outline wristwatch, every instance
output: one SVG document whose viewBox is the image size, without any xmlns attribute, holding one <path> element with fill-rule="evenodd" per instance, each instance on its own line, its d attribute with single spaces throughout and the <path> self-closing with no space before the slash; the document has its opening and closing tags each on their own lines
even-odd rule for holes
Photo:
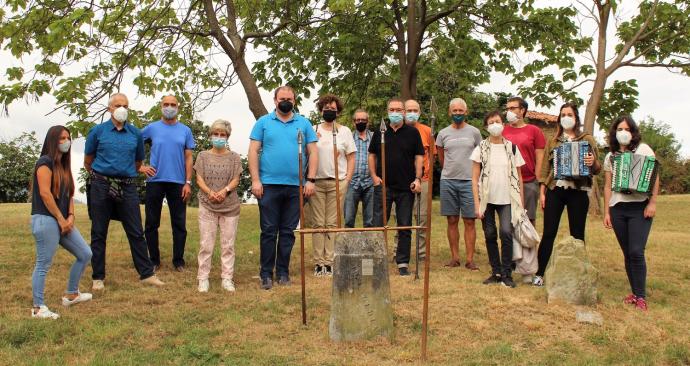
<svg viewBox="0 0 690 366">
<path fill-rule="evenodd" d="M 224 186 L 224 190 L 228 193 L 232 190 L 228 189 L 230 188 L 226 186 L 225 188 Z"/>
<path fill-rule="evenodd" d="M 191 186 L 192 184 L 191 180 L 187 180 L 185 183 Z"/>
<path fill-rule="evenodd" d="M 316 179 L 314 178 L 308 178 L 306 179 L 308 182 L 315 183 L 316 181 Z"/>
</svg>

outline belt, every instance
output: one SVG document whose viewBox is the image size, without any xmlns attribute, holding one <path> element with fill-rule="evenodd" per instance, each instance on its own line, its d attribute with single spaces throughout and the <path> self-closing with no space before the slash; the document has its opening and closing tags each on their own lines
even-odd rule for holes
<svg viewBox="0 0 690 366">
<path fill-rule="evenodd" d="M 91 177 L 96 179 L 99 180 L 109 182 L 114 181 L 120 184 L 133 184 L 136 182 L 136 178 L 130 177 L 112 177 L 103 175 L 98 173 L 94 171 L 91 172 Z"/>
<path fill-rule="evenodd" d="M 327 178 L 317 178 L 314 180 L 335 180 L 335 178 L 331 177 Z"/>
</svg>

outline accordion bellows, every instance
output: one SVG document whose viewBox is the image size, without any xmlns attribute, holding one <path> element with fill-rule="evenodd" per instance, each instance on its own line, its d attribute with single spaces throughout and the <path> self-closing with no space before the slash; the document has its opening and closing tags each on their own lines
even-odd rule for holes
<svg viewBox="0 0 690 366">
<path fill-rule="evenodd" d="M 570 180 L 582 177 L 591 177 L 591 168 L 584 164 L 584 157 L 590 152 L 590 146 L 588 141 L 575 141 L 573 142 L 564 142 L 553 150 L 553 159 L 554 179 L 559 180 Z"/>
<path fill-rule="evenodd" d="M 628 151 L 614 154 L 611 156 L 612 162 L 612 191 L 626 193 L 631 193 L 635 192 L 651 194 L 656 178 L 658 171 L 658 162 L 655 157 L 637 154 Z"/>
</svg>

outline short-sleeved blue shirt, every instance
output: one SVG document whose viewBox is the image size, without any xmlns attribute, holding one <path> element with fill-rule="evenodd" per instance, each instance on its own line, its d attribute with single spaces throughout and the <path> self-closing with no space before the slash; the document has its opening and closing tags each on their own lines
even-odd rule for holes
<svg viewBox="0 0 690 366">
<path fill-rule="evenodd" d="M 186 180 L 185 167 L 185 150 L 192 150 L 196 147 L 191 129 L 179 121 L 171 125 L 159 120 L 151 123 L 142 129 L 142 136 L 144 141 L 151 140 L 150 161 L 150 165 L 156 169 L 156 174 L 152 177 L 148 178 L 146 182 L 168 182 L 184 184 Z"/>
<path fill-rule="evenodd" d="M 294 113 L 292 119 L 286 122 L 282 122 L 273 111 L 257 120 L 250 134 L 250 139 L 261 142 L 262 146 L 259 164 L 259 173 L 262 184 L 299 185 L 299 163 L 297 137 L 297 131 L 301 129 L 303 136 L 303 160 L 306 167 L 306 144 L 312 143 L 318 140 L 310 121 L 301 115 Z"/>
<path fill-rule="evenodd" d="M 96 172 L 105 176 L 118 177 L 133 177 L 137 176 L 135 161 L 143 161 L 144 157 L 144 148 L 143 141 L 140 130 L 136 127 L 129 123 L 125 123 L 123 129 L 118 131 L 111 119 L 92 128 L 87 135 L 85 146 L 85 155 L 90 155 L 94 156 L 94 160 L 92 164 L 92 169 Z"/>
</svg>

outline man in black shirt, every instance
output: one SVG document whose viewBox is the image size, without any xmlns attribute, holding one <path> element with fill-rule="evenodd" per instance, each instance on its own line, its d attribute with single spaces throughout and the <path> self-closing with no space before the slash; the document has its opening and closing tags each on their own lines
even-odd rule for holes
<svg viewBox="0 0 690 366">
<path fill-rule="evenodd" d="M 389 220 L 392 203 L 396 204 L 396 220 L 398 226 L 412 226 L 412 211 L 414 200 L 414 194 L 421 192 L 421 181 L 424 151 L 420 134 L 416 128 L 408 126 L 404 123 L 405 112 L 403 100 L 395 98 L 389 100 L 387 110 L 390 124 L 384 135 L 385 139 L 386 188 L 387 192 L 386 203 L 386 221 Z M 375 131 L 369 147 L 369 167 L 374 186 L 374 226 L 381 227 L 384 222 L 383 215 L 381 157 L 381 136 L 379 131 Z M 410 273 L 408 269 L 411 245 L 411 230 L 401 230 L 399 233 L 396 254 L 396 262 L 401 276 L 408 276 Z"/>
</svg>

